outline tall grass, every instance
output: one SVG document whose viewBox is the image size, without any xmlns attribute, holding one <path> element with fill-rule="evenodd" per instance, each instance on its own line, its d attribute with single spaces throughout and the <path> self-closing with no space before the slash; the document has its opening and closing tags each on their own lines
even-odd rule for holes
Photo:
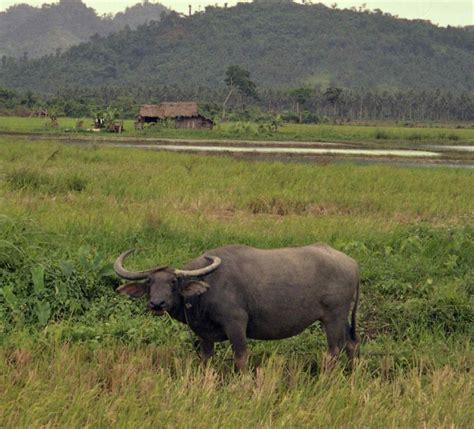
<svg viewBox="0 0 474 429">
<path fill-rule="evenodd" d="M 471 402 L 472 384 L 469 374 L 449 365 L 439 368 L 430 367 L 429 359 L 420 356 L 417 369 L 395 372 L 390 376 L 374 377 L 366 360 L 362 359 L 354 372 L 348 376 L 339 369 L 332 373 L 315 376 L 311 368 L 311 362 L 303 358 L 288 359 L 272 354 L 263 366 L 241 375 L 212 366 L 201 366 L 191 357 L 176 357 L 165 350 L 152 346 L 133 348 L 114 345 L 98 349 L 83 344 L 31 348 L 13 348 L 0 352 L 3 410 L 0 420 L 2 427 L 156 427 L 260 427 L 383 427 L 469 427 L 473 416 Z"/>
<path fill-rule="evenodd" d="M 473 417 L 470 406 L 472 345 L 474 269 L 471 262 L 474 254 L 473 226 L 474 174 L 470 170 L 398 168 L 389 166 L 309 165 L 238 161 L 227 158 L 88 147 L 77 147 L 0 138 L 0 427 L 133 427 L 137 426 L 230 427 L 382 427 L 468 427 Z M 114 293 L 119 283 L 110 266 L 120 251 L 134 246 L 142 250 L 128 262 L 135 269 L 162 263 L 178 267 L 204 250 L 233 242 L 265 247 L 302 245 L 318 241 L 326 242 L 358 259 L 362 271 L 362 289 L 359 328 L 363 340 L 361 360 L 353 374 L 344 369 L 344 359 L 332 375 L 320 372 L 326 341 L 318 324 L 292 339 L 273 342 L 251 341 L 251 370 L 239 375 L 233 372 L 229 344 L 220 344 L 208 367 L 199 364 L 188 329 L 166 317 L 158 320 L 145 312 L 143 302 L 133 302 Z"/>
</svg>

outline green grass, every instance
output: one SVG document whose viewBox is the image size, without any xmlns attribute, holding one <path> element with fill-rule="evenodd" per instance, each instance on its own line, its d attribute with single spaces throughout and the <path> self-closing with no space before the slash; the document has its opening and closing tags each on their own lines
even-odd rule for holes
<svg viewBox="0 0 474 429">
<path fill-rule="evenodd" d="M 224 157 L 212 157 L 110 148 L 69 146 L 47 141 L 33 142 L 6 137 L 0 138 L 0 427 L 146 427 L 160 425 L 167 427 L 345 427 L 348 421 L 353 427 L 469 427 L 472 420 L 472 359 L 474 258 L 474 174 L 471 170 L 406 168 L 344 164 L 318 165 L 239 161 Z M 143 268 L 161 263 L 178 267 L 204 250 L 229 243 L 241 243 L 264 247 L 299 245 L 324 241 L 356 258 L 361 265 L 362 287 L 359 329 L 363 340 L 361 360 L 353 374 L 343 368 L 344 362 L 330 375 L 320 372 L 326 341 L 318 325 L 293 338 L 279 342 L 251 342 L 250 371 L 235 375 L 228 343 L 221 344 L 208 367 L 203 367 L 194 352 L 189 330 L 168 318 L 155 319 L 144 310 L 144 303 L 131 301 L 113 292 L 120 282 L 111 272 L 111 263 L 120 252 L 133 246 L 141 250 L 129 261 L 131 268 Z"/>
<path fill-rule="evenodd" d="M 218 125 L 211 131 L 207 130 L 181 130 L 157 126 L 152 128 L 147 127 L 142 131 L 135 131 L 132 120 L 125 120 L 125 132 L 120 136 L 148 137 L 204 139 L 251 139 L 274 140 L 364 142 L 370 142 L 378 144 L 396 143 L 404 145 L 416 143 L 421 144 L 474 144 L 474 130 L 469 123 L 464 129 L 460 129 L 443 125 L 439 127 L 409 127 L 395 126 L 382 123 L 378 126 L 344 125 L 310 125 L 286 124 L 274 133 L 260 129 L 257 123 L 226 123 Z M 68 118 L 59 118 L 59 128 L 55 129 L 51 128 L 49 119 L 34 118 L 0 117 L 0 132 L 47 133 L 63 133 L 67 132 L 76 134 L 75 128 L 78 119 Z M 93 121 L 89 119 L 82 119 L 86 128 L 91 126 Z M 80 132 L 81 136 L 91 135 L 98 137 L 97 133 Z M 114 137 L 113 134 L 101 133 L 100 136 Z"/>
</svg>

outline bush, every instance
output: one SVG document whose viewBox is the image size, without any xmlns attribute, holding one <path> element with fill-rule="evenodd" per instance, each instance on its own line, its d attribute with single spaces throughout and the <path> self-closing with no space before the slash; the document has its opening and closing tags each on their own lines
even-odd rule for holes
<svg viewBox="0 0 474 429">
<path fill-rule="evenodd" d="M 377 139 L 390 139 L 391 137 L 386 131 L 382 130 L 376 130 L 374 134 L 374 137 Z"/>
<path fill-rule="evenodd" d="M 423 139 L 423 135 L 420 133 L 412 133 L 407 136 L 408 141 L 409 140 L 421 140 Z"/>
<path fill-rule="evenodd" d="M 11 190 L 16 191 L 20 190 L 37 191 L 47 193 L 53 195 L 71 192 L 81 192 L 86 189 L 87 184 L 87 180 L 75 174 L 59 174 L 55 175 L 46 173 L 41 171 L 29 168 L 21 168 L 11 171 L 6 174 L 6 181 L 9 185 Z"/>
<path fill-rule="evenodd" d="M 78 252 L 69 259 L 58 257 L 55 262 L 49 260 L 41 262 L 34 257 L 24 257 L 21 267 L 8 266 L 4 261 L 0 269 L 0 276 L 2 287 L 0 291 L 0 307 L 5 305 L 8 310 L 6 322 L 10 325 L 45 325 L 50 320 L 58 320 L 82 315 L 89 310 L 94 302 L 102 301 L 102 312 L 105 318 L 110 312 L 110 308 L 119 305 L 120 299 L 113 291 L 118 282 L 111 265 L 104 256 L 86 247 L 81 247 Z"/>
</svg>

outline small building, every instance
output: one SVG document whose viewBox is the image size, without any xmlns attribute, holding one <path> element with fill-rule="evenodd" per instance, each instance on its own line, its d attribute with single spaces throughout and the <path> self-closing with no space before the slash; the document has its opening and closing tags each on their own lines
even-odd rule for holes
<svg viewBox="0 0 474 429">
<path fill-rule="evenodd" d="M 214 125 L 213 121 L 198 113 L 198 105 L 194 102 L 163 102 L 157 105 L 143 105 L 140 107 L 139 114 L 137 117 L 137 123 L 141 129 L 144 123 L 155 123 L 167 120 L 174 120 L 177 128 L 200 129 L 204 128 L 212 129 Z"/>
</svg>

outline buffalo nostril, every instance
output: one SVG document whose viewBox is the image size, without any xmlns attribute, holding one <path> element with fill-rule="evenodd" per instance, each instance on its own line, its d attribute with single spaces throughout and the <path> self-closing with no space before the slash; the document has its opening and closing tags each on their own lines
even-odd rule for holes
<svg viewBox="0 0 474 429">
<path fill-rule="evenodd" d="M 158 310 L 162 308 L 165 304 L 165 301 L 161 301 L 160 303 L 156 303 L 152 302 L 149 303 L 149 308 L 153 310 Z"/>
</svg>

